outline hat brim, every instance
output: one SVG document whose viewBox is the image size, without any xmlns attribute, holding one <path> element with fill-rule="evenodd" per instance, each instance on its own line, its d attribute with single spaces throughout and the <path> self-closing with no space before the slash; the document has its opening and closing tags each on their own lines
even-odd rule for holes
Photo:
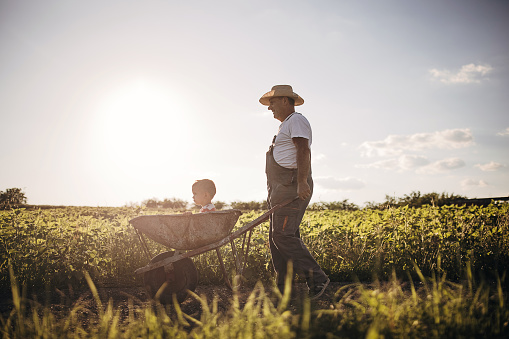
<svg viewBox="0 0 509 339">
<path fill-rule="evenodd" d="M 270 99 L 274 97 L 289 97 L 293 99 L 294 99 L 294 104 L 295 106 L 299 106 L 303 104 L 304 103 L 304 99 L 297 94 L 296 93 L 292 93 L 292 95 L 279 95 L 275 94 L 273 90 L 272 91 L 265 93 L 259 100 L 259 101 L 262 105 L 269 106 L 270 104 Z"/>
</svg>

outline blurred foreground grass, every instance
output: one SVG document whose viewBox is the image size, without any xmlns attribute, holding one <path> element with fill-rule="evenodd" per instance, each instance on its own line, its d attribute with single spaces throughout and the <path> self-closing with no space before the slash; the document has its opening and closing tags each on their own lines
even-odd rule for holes
<svg viewBox="0 0 509 339">
<path fill-rule="evenodd" d="M 192 295 L 201 308 L 201 313 L 197 318 L 183 313 L 178 304 L 164 306 L 155 301 L 148 301 L 141 307 L 133 308 L 133 299 L 129 299 L 127 313 L 119 308 L 114 308 L 112 299 L 105 302 L 101 300 L 89 274 L 85 276 L 95 300 L 95 307 L 91 308 L 80 300 L 71 305 L 67 313 L 55 315 L 50 306 L 25 299 L 20 292 L 11 268 L 12 312 L 0 318 L 2 338 L 382 338 L 506 338 L 509 334 L 509 311 L 507 293 L 502 287 L 505 277 L 500 278 L 492 285 L 484 282 L 476 283 L 473 277 L 460 284 L 450 282 L 441 277 L 425 278 L 416 266 L 415 271 L 422 279 L 417 283 L 403 283 L 394 277 L 385 283 L 376 282 L 369 285 L 354 283 L 339 288 L 332 296 L 330 309 L 317 309 L 315 304 L 307 299 L 302 299 L 296 312 L 289 309 L 290 295 L 288 289 L 283 296 L 269 297 L 261 283 L 257 283 L 245 303 L 240 304 L 236 292 L 227 311 L 220 311 L 217 298 L 208 301 L 204 296 Z"/>
</svg>

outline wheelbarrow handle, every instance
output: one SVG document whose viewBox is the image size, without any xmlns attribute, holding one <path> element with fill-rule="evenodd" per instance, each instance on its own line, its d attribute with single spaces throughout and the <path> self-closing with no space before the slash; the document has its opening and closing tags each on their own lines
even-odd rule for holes
<svg viewBox="0 0 509 339">
<path fill-rule="evenodd" d="M 270 213 L 269 215 L 273 213 L 275 211 L 295 201 L 301 199 L 299 198 L 301 197 L 297 196 L 293 198 L 291 198 L 282 202 L 278 204 L 277 204 L 268 211 L 265 213 Z"/>
<path fill-rule="evenodd" d="M 263 214 L 257 218 L 253 220 L 241 228 L 234 232 L 229 235 L 228 238 L 233 239 L 237 238 L 237 237 L 253 228 L 254 227 L 269 219 L 271 214 L 275 212 L 277 210 L 288 205 L 289 204 L 299 199 L 300 199 L 297 195 L 297 197 L 289 199 L 280 203 L 273 207 Z"/>
</svg>

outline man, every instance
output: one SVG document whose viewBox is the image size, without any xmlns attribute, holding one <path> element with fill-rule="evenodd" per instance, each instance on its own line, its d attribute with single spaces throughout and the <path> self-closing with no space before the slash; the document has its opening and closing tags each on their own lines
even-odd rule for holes
<svg viewBox="0 0 509 339">
<path fill-rule="evenodd" d="M 299 226 L 312 195 L 313 187 L 313 181 L 311 175 L 311 156 L 310 147 L 312 140 L 312 133 L 310 124 L 302 114 L 295 112 L 294 106 L 302 105 L 305 101 L 288 85 L 278 85 L 273 87 L 271 91 L 264 94 L 259 101 L 273 112 L 274 118 L 281 121 L 278 133 L 274 138 L 266 157 L 266 168 L 269 208 L 289 199 L 299 197 L 295 201 L 273 213 L 270 218 L 269 241 L 273 265 L 277 275 L 277 283 L 279 290 L 283 291 L 288 262 L 292 262 L 295 272 L 305 275 L 311 299 L 319 298 L 324 292 L 330 281 L 326 274 L 322 270 L 300 238 Z"/>
</svg>

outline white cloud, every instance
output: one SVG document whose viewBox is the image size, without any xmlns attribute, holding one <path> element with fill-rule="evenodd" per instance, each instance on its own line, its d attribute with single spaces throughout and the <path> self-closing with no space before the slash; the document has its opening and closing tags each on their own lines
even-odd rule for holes
<svg viewBox="0 0 509 339">
<path fill-rule="evenodd" d="M 403 155 L 397 158 L 382 160 L 366 165 L 358 165 L 355 167 L 366 168 L 371 168 L 389 170 L 394 170 L 398 172 L 409 171 L 415 170 L 419 174 L 431 174 L 445 172 L 463 167 L 465 166 L 465 162 L 461 159 L 457 158 L 452 158 L 440 160 L 432 163 L 424 156 L 412 155 Z"/>
<path fill-rule="evenodd" d="M 367 168 L 372 168 L 390 170 L 404 171 L 408 170 L 412 170 L 429 164 L 429 160 L 425 156 L 413 155 L 402 155 L 398 158 L 390 159 L 378 161 L 367 165 L 359 165 L 356 167 Z"/>
<path fill-rule="evenodd" d="M 391 159 L 381 160 L 379 161 L 364 165 L 358 165 L 355 167 L 364 168 L 373 168 L 377 169 L 394 170 L 398 169 L 398 167 L 399 163 L 397 158 L 393 158 Z"/>
<path fill-rule="evenodd" d="M 505 168 L 506 166 L 502 164 L 492 161 L 486 164 L 476 164 L 475 167 L 477 167 L 483 171 L 496 171 Z"/>
<path fill-rule="evenodd" d="M 419 133 L 411 135 L 390 135 L 381 141 L 365 142 L 360 145 L 361 153 L 364 156 L 392 156 L 401 154 L 405 150 L 411 151 L 436 148 L 443 149 L 456 149 L 466 147 L 473 145 L 473 136 L 469 128 L 465 129 L 451 129 L 429 133 Z"/>
<path fill-rule="evenodd" d="M 496 134 L 499 136 L 509 136 L 509 127 L 505 129 L 505 130 Z"/>
<path fill-rule="evenodd" d="M 312 158 L 313 162 L 319 162 L 327 158 L 325 154 L 321 153 L 317 153 L 319 154 L 313 154 Z"/>
<path fill-rule="evenodd" d="M 488 183 L 483 180 L 479 180 L 468 178 L 469 179 L 464 179 L 461 183 L 462 187 L 465 189 L 480 187 L 484 187 L 488 186 Z"/>
<path fill-rule="evenodd" d="M 428 72 L 436 79 L 437 79 L 443 83 L 448 84 L 461 84 L 480 83 L 482 80 L 487 78 L 486 75 L 494 69 L 489 65 L 475 65 L 474 63 L 462 66 L 458 72 L 454 73 L 449 70 L 442 70 L 432 69 Z"/>
<path fill-rule="evenodd" d="M 364 188 L 366 186 L 365 182 L 359 179 L 350 177 L 338 179 L 331 177 L 318 177 L 314 178 L 314 182 L 321 187 L 325 189 L 332 190 L 346 191 L 357 190 Z"/>
<path fill-rule="evenodd" d="M 422 174 L 431 174 L 448 171 L 460 168 L 465 166 L 465 162 L 459 158 L 450 158 L 434 162 L 417 170 L 417 173 Z"/>
<path fill-rule="evenodd" d="M 429 160 L 425 157 L 424 156 L 412 155 L 404 155 L 399 158 L 399 165 L 402 170 L 410 170 L 424 166 L 428 164 L 429 164 Z"/>
</svg>

